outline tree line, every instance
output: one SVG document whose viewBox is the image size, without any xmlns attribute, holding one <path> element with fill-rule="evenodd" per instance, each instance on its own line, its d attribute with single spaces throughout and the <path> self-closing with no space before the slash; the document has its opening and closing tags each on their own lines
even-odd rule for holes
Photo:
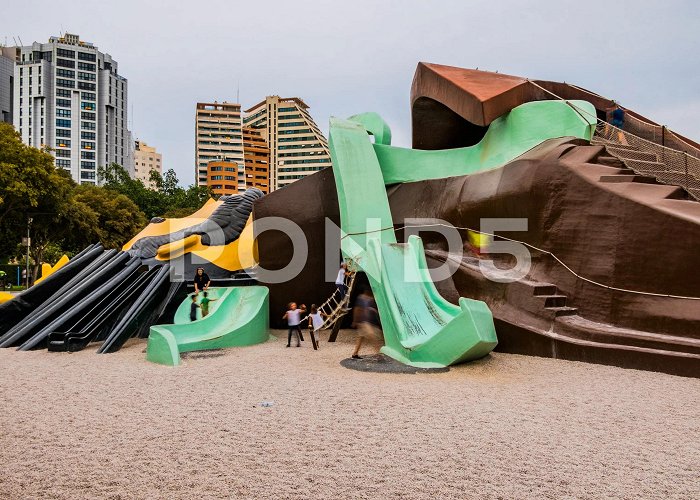
<svg viewBox="0 0 700 500">
<path fill-rule="evenodd" d="M 150 179 L 156 189 L 147 189 L 139 179 L 132 179 L 122 165 L 112 164 L 100 168 L 97 173 L 101 186 L 77 184 L 66 170 L 54 166 L 54 159 L 47 148 L 41 149 L 24 144 L 18 132 L 9 124 L 0 122 L 0 264 L 22 259 L 27 249 L 21 245 L 29 229 L 31 239 L 30 262 L 33 267 L 32 276 L 36 276 L 41 262 L 54 263 L 64 253 L 70 257 L 90 244 L 99 242 L 106 248 L 120 248 L 154 217 L 182 217 L 198 210 L 211 195 L 209 188 L 193 186 L 181 188 L 175 172 L 171 169 L 163 175 L 152 170 Z"/>
</svg>

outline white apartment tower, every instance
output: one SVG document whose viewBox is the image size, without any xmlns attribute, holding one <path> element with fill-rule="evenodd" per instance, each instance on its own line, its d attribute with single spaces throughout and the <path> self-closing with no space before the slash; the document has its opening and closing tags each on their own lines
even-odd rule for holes
<svg viewBox="0 0 700 500">
<path fill-rule="evenodd" d="M 6 122 L 12 124 L 13 97 L 14 87 L 14 69 L 16 57 L 16 47 L 0 47 L 0 122 Z"/>
<path fill-rule="evenodd" d="M 331 165 L 330 155 L 327 142 L 308 112 L 309 107 L 299 98 L 281 98 L 277 96 L 269 96 L 264 100 L 247 110 L 244 120 L 244 126 L 260 130 L 270 149 L 270 191 L 283 187 L 299 179 L 303 178 Z"/>
<path fill-rule="evenodd" d="M 236 163 L 236 172 L 231 175 L 241 191 L 245 191 L 246 186 L 242 128 L 241 108 L 240 104 L 225 102 L 201 103 L 196 104 L 195 154 L 196 160 L 195 173 L 196 185 L 201 186 L 207 186 L 207 164 L 212 161 L 224 161 Z"/>
<path fill-rule="evenodd" d="M 97 182 L 97 168 L 112 163 L 120 164 L 133 176 L 133 142 L 127 127 L 127 105 L 128 99 L 127 80 L 119 75 L 117 62 L 108 54 L 100 52 L 93 44 L 81 41 L 78 35 L 66 34 L 61 37 L 50 37 L 48 44 L 36 43 L 21 47 L 14 73 L 14 96 L 13 123 L 26 144 L 37 147 L 49 146 L 56 159 L 56 165 L 69 171 L 76 182 L 93 184 Z"/>
</svg>

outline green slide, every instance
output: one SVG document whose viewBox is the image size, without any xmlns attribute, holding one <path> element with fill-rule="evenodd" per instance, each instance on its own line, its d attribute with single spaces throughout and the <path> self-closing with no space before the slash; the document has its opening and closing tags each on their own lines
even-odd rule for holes
<svg viewBox="0 0 700 500">
<path fill-rule="evenodd" d="M 500 167 L 548 139 L 569 136 L 590 139 L 595 125 L 595 110 L 588 102 L 580 101 L 572 102 L 580 111 L 563 101 L 539 101 L 522 105 L 494 121 L 480 143 L 472 147 L 435 151 L 425 151 L 390 147 L 391 133 L 385 122 L 375 112 L 358 115 L 347 120 L 331 119 L 329 142 L 344 234 L 341 243 L 342 253 L 367 274 L 377 302 L 385 338 L 384 353 L 406 364 L 422 367 L 439 367 L 483 357 L 498 345 L 492 315 L 485 303 L 461 297 L 457 307 L 439 295 L 428 273 L 421 238 L 412 235 L 405 245 L 396 242 L 385 185 L 389 184 L 463 175 Z M 368 132 L 376 138 L 374 146 L 367 135 Z"/>
<path fill-rule="evenodd" d="M 349 118 L 362 124 L 375 138 L 374 148 L 380 165 L 385 184 L 410 182 L 471 174 L 503 166 L 548 139 L 570 136 L 590 140 L 596 126 L 596 111 L 593 105 L 586 101 L 575 100 L 569 101 L 550 100 L 530 102 L 520 105 L 491 123 L 485 135 L 479 143 L 469 147 L 441 150 L 417 150 L 390 146 L 391 133 L 385 122 L 375 113 L 367 113 Z"/>
<path fill-rule="evenodd" d="M 407 244 L 397 244 L 380 166 L 364 125 L 354 121 L 331 119 L 330 146 L 341 215 L 341 226 L 344 233 L 341 243 L 342 252 L 367 274 L 377 302 L 385 338 L 383 353 L 406 364 L 422 367 L 440 367 L 482 357 L 487 354 L 496 346 L 497 342 L 492 316 L 485 303 L 461 298 L 459 306 L 452 305 L 439 295 L 428 273 L 421 239 L 413 235 Z"/>
<path fill-rule="evenodd" d="M 208 316 L 202 318 L 199 308 L 197 321 L 190 321 L 190 309 L 192 300 L 189 295 L 178 308 L 172 325 L 159 325 L 151 327 L 147 348 L 147 360 L 161 364 L 174 366 L 180 364 L 180 353 L 192 351 L 244 346 L 265 342 L 268 338 L 269 318 L 269 291 L 267 287 L 259 286 L 215 288 L 209 289 L 209 298 L 214 300 L 210 304 Z M 203 296 L 199 295 L 197 299 L 198 304 Z"/>
</svg>

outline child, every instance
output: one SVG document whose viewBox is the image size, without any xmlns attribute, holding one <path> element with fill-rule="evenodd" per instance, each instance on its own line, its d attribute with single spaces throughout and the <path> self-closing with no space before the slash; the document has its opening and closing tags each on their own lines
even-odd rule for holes
<svg viewBox="0 0 700 500">
<path fill-rule="evenodd" d="M 300 327 L 301 317 L 301 313 L 305 311 L 305 307 L 302 303 L 301 309 L 297 309 L 297 304 L 293 302 L 288 305 L 289 309 L 282 318 L 287 320 L 289 329 L 288 332 L 288 343 L 286 347 L 290 347 L 292 332 L 296 332 L 297 336 L 297 343 L 296 347 L 300 347 L 300 341 L 303 339 Z"/>
<path fill-rule="evenodd" d="M 318 311 L 316 304 L 311 304 L 311 311 L 309 315 L 309 323 L 310 335 L 312 338 L 312 343 L 314 343 L 316 348 L 318 345 L 318 340 L 317 331 L 320 335 L 320 330 L 324 322 L 323 318 L 328 316 L 325 313 Z"/>
<path fill-rule="evenodd" d="M 200 308 L 200 305 L 196 303 L 197 296 L 198 295 L 194 294 L 190 296 L 192 300 L 190 311 L 190 320 L 192 321 L 196 321 L 197 319 L 197 308 Z"/>
<path fill-rule="evenodd" d="M 203 297 L 200 302 L 200 305 L 202 314 L 202 318 L 206 317 L 209 313 L 209 304 L 210 302 L 218 300 L 219 299 L 209 299 L 208 296 L 208 292 L 204 291 L 206 292 L 203 292 Z"/>
</svg>

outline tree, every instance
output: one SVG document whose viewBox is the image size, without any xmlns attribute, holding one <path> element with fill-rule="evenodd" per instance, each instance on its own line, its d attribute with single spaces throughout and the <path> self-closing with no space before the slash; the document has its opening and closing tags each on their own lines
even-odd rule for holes
<svg viewBox="0 0 700 500">
<path fill-rule="evenodd" d="M 137 234 L 146 223 L 145 217 L 133 201 L 123 194 L 115 194 L 108 190 L 99 187 L 88 185 L 81 185 L 76 188 L 74 194 L 74 203 L 82 204 L 90 208 L 96 215 L 97 223 L 95 234 L 105 248 L 120 248 L 136 234 Z"/>
<path fill-rule="evenodd" d="M 0 258 L 6 258 L 14 253 L 17 245 L 26 231 L 27 219 L 32 212 L 40 212 L 39 205 L 49 205 L 55 198 L 55 185 L 58 180 L 52 157 L 46 150 L 41 150 L 22 144 L 20 136 L 9 123 L 0 123 Z"/>
</svg>

